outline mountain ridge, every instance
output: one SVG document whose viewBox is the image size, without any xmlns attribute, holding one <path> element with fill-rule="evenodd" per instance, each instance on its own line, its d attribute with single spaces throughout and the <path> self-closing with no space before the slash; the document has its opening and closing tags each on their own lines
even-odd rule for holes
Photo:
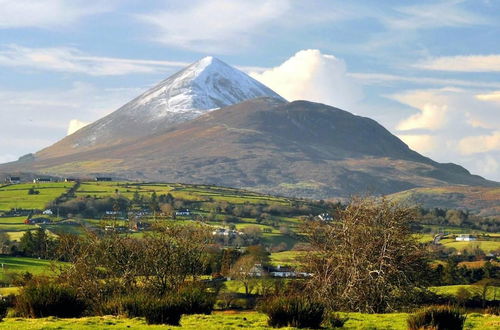
<svg viewBox="0 0 500 330">
<path fill-rule="evenodd" d="M 258 98 L 209 112 L 195 119 L 175 125 L 164 131 L 120 144 L 57 158 L 39 159 L 31 163 L 31 169 L 49 174 L 69 175 L 108 175 L 137 180 L 211 184 L 229 186 L 282 195 L 318 198 L 347 197 L 353 194 L 370 192 L 378 194 L 387 194 L 419 187 L 432 187 L 450 185 L 498 186 L 498 184 L 470 174 L 467 170 L 457 165 L 441 164 L 417 153 L 375 121 L 371 119 L 354 115 L 348 112 L 322 104 L 305 101 L 288 102 L 272 98 Z"/>
</svg>

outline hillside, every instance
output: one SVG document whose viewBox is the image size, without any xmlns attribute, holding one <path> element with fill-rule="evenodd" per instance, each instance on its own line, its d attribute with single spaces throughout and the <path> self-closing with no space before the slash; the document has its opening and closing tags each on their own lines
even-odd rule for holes
<svg viewBox="0 0 500 330">
<path fill-rule="evenodd" d="M 2 165 L 2 171 L 25 170 L 52 174 L 73 176 L 103 174 L 130 179 L 223 185 L 282 195 L 319 198 L 346 197 L 352 194 L 366 193 L 387 194 L 419 187 L 432 187 L 460 184 L 480 186 L 498 186 L 498 184 L 473 175 L 458 165 L 437 163 L 417 153 L 372 119 L 357 116 L 345 111 L 321 104 L 304 101 L 287 102 L 274 98 L 261 98 L 244 102 L 208 113 L 190 121 L 170 127 L 163 132 L 119 144 L 81 152 L 49 157 L 51 148 L 37 155 L 35 161 Z"/>
<path fill-rule="evenodd" d="M 423 188 L 417 188 L 397 193 L 390 196 L 400 201 L 405 201 L 411 204 L 419 204 L 426 208 L 434 208 L 436 207 L 450 209 L 466 209 L 480 216 L 491 217 L 500 219 L 500 188 L 477 187 L 465 186 L 447 186 L 443 187 Z"/>
</svg>

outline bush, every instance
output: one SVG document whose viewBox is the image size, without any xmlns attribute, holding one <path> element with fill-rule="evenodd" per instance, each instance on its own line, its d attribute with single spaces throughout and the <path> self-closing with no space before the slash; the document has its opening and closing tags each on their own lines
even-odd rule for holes
<svg viewBox="0 0 500 330">
<path fill-rule="evenodd" d="M 347 321 L 349 317 L 341 317 L 339 314 L 335 313 L 327 313 L 325 317 L 324 324 L 326 327 L 331 328 L 342 328 Z"/>
<path fill-rule="evenodd" d="M 86 305 L 83 301 L 78 298 L 75 290 L 68 287 L 53 283 L 28 283 L 21 291 L 16 301 L 15 307 L 16 311 L 20 316 L 34 318 L 52 316 L 65 318 L 81 316 L 85 309 Z"/>
<path fill-rule="evenodd" d="M 113 297 L 104 304 L 103 309 L 103 314 L 110 315 L 121 315 L 126 316 L 130 318 L 136 317 L 140 317 L 144 316 L 144 309 L 145 303 L 151 299 L 151 298 L 140 295 L 130 295 L 126 296 L 117 296 Z"/>
<path fill-rule="evenodd" d="M 414 314 L 409 316 L 407 320 L 408 329 L 412 330 L 423 329 L 450 330 L 463 329 L 464 324 L 467 316 L 463 314 L 461 310 L 455 307 L 447 306 L 429 306 L 418 311 Z"/>
<path fill-rule="evenodd" d="M 145 317 L 147 324 L 158 324 L 179 325 L 182 314 L 184 314 L 186 310 L 186 303 L 183 298 L 179 295 L 163 297 L 155 297 L 147 294 L 139 293 L 129 295 L 112 297 L 105 305 L 105 313 L 115 315 L 123 315 L 130 318 L 137 317 Z"/>
<path fill-rule="evenodd" d="M 2 318 L 5 318 L 7 314 L 8 307 L 11 307 L 8 305 L 10 305 L 8 300 L 2 297 L 1 299 L 0 297 L 0 321 L 4 319 Z"/>
<path fill-rule="evenodd" d="M 180 322 L 184 309 L 182 302 L 178 299 L 172 298 L 161 298 L 153 299 L 146 303 L 143 311 L 145 319 L 147 324 L 165 324 L 177 326 Z"/>
<path fill-rule="evenodd" d="M 203 287 L 196 286 L 194 287 L 188 287 L 182 288 L 178 294 L 180 300 L 183 306 L 184 314 L 210 314 L 213 310 L 215 302 L 215 295 L 211 293 L 206 291 Z"/>
<path fill-rule="evenodd" d="M 273 327 L 281 327 L 288 326 L 300 328 L 319 328 L 324 319 L 324 305 L 311 299 L 298 296 L 292 296 L 288 297 L 277 297 L 269 299 L 263 302 L 259 309 L 269 317 L 268 324 Z"/>
<path fill-rule="evenodd" d="M 500 314 L 500 306 L 492 306 L 487 308 L 486 307 L 485 313 L 487 314 L 499 316 Z"/>
</svg>

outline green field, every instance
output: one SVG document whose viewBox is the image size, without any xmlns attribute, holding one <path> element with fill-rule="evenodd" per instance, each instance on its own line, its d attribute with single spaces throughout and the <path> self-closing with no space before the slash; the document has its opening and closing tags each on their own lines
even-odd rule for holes
<svg viewBox="0 0 500 330">
<path fill-rule="evenodd" d="M 148 326 L 142 318 L 130 319 L 110 316 L 98 317 L 88 317 L 76 319 L 60 319 L 52 317 L 39 319 L 7 318 L 0 323 L 0 329 L 180 329 L 204 329 L 208 330 L 231 329 L 273 329 L 267 326 L 267 316 L 256 312 L 230 312 L 216 312 L 211 315 L 191 315 L 183 316 L 181 320 L 181 327 L 163 326 L 158 325 Z M 344 329 L 406 329 L 406 319 L 408 315 L 404 313 L 384 314 L 378 314 L 342 313 L 342 315 L 350 318 L 344 325 Z M 484 315 L 475 313 L 468 315 L 465 325 L 465 329 L 498 329 L 500 325 L 500 316 Z"/>
<path fill-rule="evenodd" d="M 300 264 L 300 262 L 298 259 L 306 254 L 306 252 L 300 251 L 284 251 L 282 252 L 272 253 L 270 257 L 271 259 L 271 263 L 274 265 L 283 265 L 281 266 L 287 265 L 296 266 Z"/>
<path fill-rule="evenodd" d="M 448 286 L 442 286 L 432 287 L 429 289 L 438 294 L 443 295 L 449 295 L 456 296 L 458 291 L 461 289 L 466 289 L 474 295 L 481 295 L 482 287 L 478 285 L 450 285 Z M 487 293 L 486 298 L 488 300 L 500 299 L 500 287 L 491 286 L 487 289 Z"/>
<path fill-rule="evenodd" d="M 53 182 L 47 183 L 40 184 L 30 183 L 11 185 L 0 188 L 0 211 L 6 211 L 14 208 L 25 209 L 44 209 L 47 203 L 49 203 L 72 187 L 73 183 L 59 182 Z M 29 188 L 33 188 L 39 192 L 39 194 L 33 195 L 28 195 Z"/>
<path fill-rule="evenodd" d="M 478 247 L 486 253 L 492 252 L 493 251 L 500 250 L 500 241 L 493 241 L 495 240 L 487 241 L 480 241 L 482 240 L 468 242 L 458 241 L 451 239 L 444 239 L 439 242 L 445 247 L 450 248 L 454 248 L 460 251 L 464 249 L 470 249 Z"/>
<path fill-rule="evenodd" d="M 21 257 L 0 256 L 0 268 L 2 264 L 3 266 L 0 270 L 0 280 L 12 273 L 23 273 L 27 272 L 31 273 L 35 275 L 50 275 L 53 273 L 52 268 L 53 265 L 58 266 L 64 264 L 60 262 L 55 263 L 51 261 L 47 260 L 33 258 Z"/>
<path fill-rule="evenodd" d="M 262 195 L 255 193 L 243 191 L 233 188 L 206 186 L 208 185 L 191 185 L 160 183 L 138 183 L 116 182 L 83 182 L 80 186 L 76 193 L 79 196 L 95 196 L 99 197 L 110 196 L 118 194 L 127 198 L 131 199 L 136 191 L 142 195 L 149 195 L 156 191 L 156 195 L 171 193 L 174 197 L 192 201 L 225 201 L 237 204 L 248 203 L 271 203 L 286 204 L 289 202 L 284 198 Z"/>
</svg>

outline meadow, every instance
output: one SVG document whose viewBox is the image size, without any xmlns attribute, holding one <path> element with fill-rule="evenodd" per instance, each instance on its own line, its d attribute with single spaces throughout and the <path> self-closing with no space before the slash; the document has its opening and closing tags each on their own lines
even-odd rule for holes
<svg viewBox="0 0 500 330">
<path fill-rule="evenodd" d="M 75 184 L 64 182 L 51 182 L 49 183 L 28 183 L 4 186 L 0 188 L 0 211 L 7 211 L 11 209 L 44 209 L 46 204 L 52 201 L 71 188 Z M 28 192 L 32 188 L 39 192 L 38 194 L 29 195 Z"/>
<path fill-rule="evenodd" d="M 439 242 L 445 247 L 450 248 L 454 248 L 459 251 L 466 249 L 473 249 L 477 247 L 484 251 L 485 253 L 489 253 L 500 249 L 500 240 L 480 240 L 467 242 L 461 241 L 457 241 L 453 239 L 444 239 Z"/>
<path fill-rule="evenodd" d="M 462 288 L 474 295 L 481 295 L 483 287 L 478 285 L 447 285 L 449 286 L 444 286 L 430 287 L 430 290 L 440 295 L 449 295 L 456 296 Z M 491 286 L 487 290 L 486 300 L 500 300 L 500 287 Z"/>
<path fill-rule="evenodd" d="M 0 279 L 3 279 L 12 273 L 24 273 L 28 272 L 34 275 L 49 275 L 54 274 L 53 270 L 53 266 L 59 266 L 64 263 L 40 259 L 24 257 L 0 256 Z"/>
<path fill-rule="evenodd" d="M 149 197 L 154 192 L 158 195 L 171 193 L 174 197 L 193 202 L 190 207 L 193 213 L 203 219 L 208 217 L 214 204 L 219 201 L 234 204 L 261 204 L 290 205 L 294 200 L 270 196 L 230 188 L 209 186 L 160 183 L 112 182 L 83 182 L 75 192 L 76 196 L 108 197 L 122 196 L 132 200 L 135 193 Z M 131 319 L 108 316 L 102 317 L 87 317 L 76 319 L 60 319 L 53 317 L 39 319 L 7 318 L 0 322 L 0 329 L 22 328 L 27 329 L 99 329 L 103 328 L 122 329 L 155 329 L 161 326 L 148 326 L 142 318 Z M 60 196 L 74 185 L 70 183 L 50 183 L 35 185 L 30 183 L 0 187 L 0 211 L 6 211 L 12 208 L 36 209 L 43 210 L 46 204 Z M 180 328 L 189 329 L 230 329 L 239 328 L 268 329 L 266 315 L 253 311 L 218 311 L 210 315 L 183 315 Z M 288 217 L 274 216 L 280 225 L 258 223 L 256 218 L 239 217 L 231 223 L 240 231 L 252 226 L 261 229 L 262 243 L 274 246 L 283 243 L 290 249 L 299 241 L 296 234 L 300 232 L 301 221 L 298 217 Z M 342 313 L 342 315 L 349 318 L 344 327 L 348 329 L 405 329 L 407 313 L 377 314 Z M 14 273 L 31 273 L 35 275 L 52 275 L 54 266 L 59 267 L 62 263 L 53 264 L 49 261 L 32 258 L 2 256 L 0 260 L 1 267 L 0 280 L 6 280 Z M 64 221 L 53 216 L 54 223 L 40 226 L 53 235 L 64 233 L 82 234 L 85 227 L 103 227 L 105 221 L 98 219 L 85 219 L 77 217 Z M 0 232 L 7 233 L 10 239 L 18 241 L 27 230 L 36 230 L 39 226 L 23 224 L 26 216 L 11 217 L 3 216 L 0 220 Z M 487 253 L 500 249 L 500 241 L 493 239 L 470 242 L 458 242 L 452 239 L 445 239 L 441 241 L 444 247 L 452 247 L 460 251 L 479 247 Z M 500 327 L 500 317 L 480 314 L 469 314 L 465 329 L 496 329 Z M 305 252 L 288 250 L 270 254 L 271 265 L 281 265 L 300 266 L 300 258 Z M 470 285 L 434 286 L 430 289 L 441 295 L 456 295 L 459 289 L 464 288 L 474 293 L 478 291 L 478 286 Z M 225 283 L 227 291 L 243 296 L 244 292 L 243 284 L 238 281 L 229 281 Z M 217 214 L 208 224 L 218 227 L 228 225 L 225 214 Z M 500 287 L 490 288 L 487 298 L 491 300 L 500 298 Z M 20 288 L 14 287 L 0 288 L 0 295 L 16 294 Z M 428 242 L 433 239 L 433 234 L 419 234 L 419 241 Z M 449 233 L 472 233 L 466 229 L 450 228 Z M 194 216 L 187 216 L 168 221 L 183 222 L 192 220 Z M 35 195 L 28 195 L 28 190 L 33 187 L 41 193 Z M 128 221 L 118 221 L 119 225 L 128 226 Z M 136 237 L 144 235 L 141 231 L 130 235 Z M 258 285 L 251 294 L 255 294 L 261 290 Z"/>
<path fill-rule="evenodd" d="M 181 318 L 181 327 L 153 325 L 147 325 L 142 318 L 130 319 L 110 316 L 94 317 L 87 317 L 75 319 L 62 319 L 51 317 L 38 319 L 6 318 L 0 325 L 0 329 L 125 329 L 204 329 L 208 330 L 237 329 L 274 329 L 267 326 L 267 317 L 263 314 L 256 312 L 245 312 L 230 311 L 226 312 L 215 312 L 210 315 L 186 315 Z M 406 329 L 406 319 L 409 314 L 403 313 L 381 314 L 339 313 L 344 317 L 349 317 L 343 328 L 348 329 Z M 465 329 L 498 329 L 500 325 L 500 316 L 473 313 L 468 315 L 465 325 Z M 292 328 L 280 328 L 284 329 L 294 329 Z"/>
</svg>

